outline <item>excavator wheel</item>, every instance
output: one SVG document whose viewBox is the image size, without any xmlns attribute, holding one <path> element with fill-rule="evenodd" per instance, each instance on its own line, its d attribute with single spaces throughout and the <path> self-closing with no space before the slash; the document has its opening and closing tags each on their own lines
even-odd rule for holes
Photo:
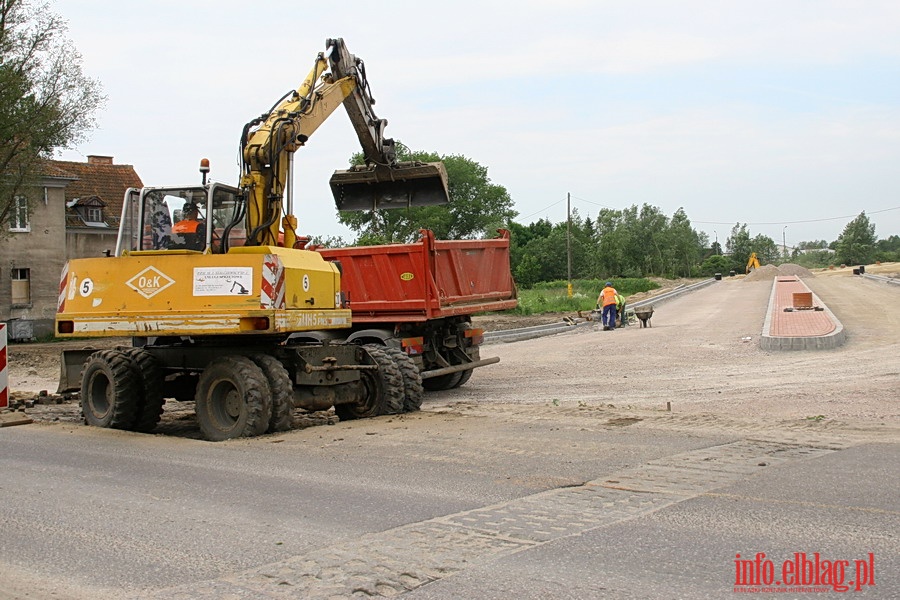
<svg viewBox="0 0 900 600">
<path fill-rule="evenodd" d="M 85 363 L 82 373 L 81 394 L 82 409 L 86 424 L 98 427 L 122 429 L 131 429 L 135 423 L 138 408 L 137 404 L 140 391 L 138 374 L 133 366 L 133 361 L 124 353 L 118 350 L 105 350 L 92 353 Z"/>
<path fill-rule="evenodd" d="M 155 357 L 147 351 L 140 348 L 132 348 L 127 347 L 119 349 L 131 359 L 138 375 L 140 394 L 137 406 L 137 412 L 135 424 L 131 429 L 135 431 L 147 433 L 152 431 L 158 423 L 161 417 L 165 400 L 163 396 L 162 387 L 163 378 L 161 370 Z"/>
<path fill-rule="evenodd" d="M 289 431 L 293 426 L 293 386 L 289 374 L 281 362 L 273 356 L 264 354 L 255 354 L 250 357 L 253 361 L 263 372 L 267 379 L 271 393 L 271 416 L 268 424 L 267 433 Z"/>
<path fill-rule="evenodd" d="M 268 427 L 271 408 L 269 401 L 271 392 L 264 373 L 251 359 L 243 356 L 225 356 L 216 359 L 206 366 L 198 382 L 195 400 L 195 408 L 201 430 L 205 438 L 211 441 L 220 441 L 240 437 L 251 437 L 264 432 Z"/>
<path fill-rule="evenodd" d="M 394 360 L 398 366 L 401 372 L 403 380 L 404 391 L 403 412 L 410 412 L 419 411 L 424 397 L 424 391 L 423 382 L 417 366 L 413 359 L 402 350 L 398 348 L 387 348 L 388 353 Z"/>
<path fill-rule="evenodd" d="M 401 413 L 403 409 L 404 398 L 403 376 L 397 364 L 388 353 L 387 348 L 376 344 L 367 344 L 362 346 L 377 366 L 378 370 L 366 370 L 361 372 L 362 381 L 366 389 L 365 398 L 358 403 L 339 404 L 335 406 L 335 412 L 341 420 L 346 420 Z"/>
</svg>

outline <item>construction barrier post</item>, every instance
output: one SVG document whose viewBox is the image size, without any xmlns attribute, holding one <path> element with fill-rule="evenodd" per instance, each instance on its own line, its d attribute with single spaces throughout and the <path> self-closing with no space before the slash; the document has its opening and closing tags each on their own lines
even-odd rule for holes
<svg viewBox="0 0 900 600">
<path fill-rule="evenodd" d="M 7 338 L 6 323 L 0 323 L 0 408 L 8 408 L 9 403 L 8 382 L 7 359 Z"/>
</svg>

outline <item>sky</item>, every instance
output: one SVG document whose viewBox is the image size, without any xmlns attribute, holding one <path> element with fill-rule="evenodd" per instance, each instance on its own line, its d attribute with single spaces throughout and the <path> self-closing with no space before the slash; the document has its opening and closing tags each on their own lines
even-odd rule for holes
<svg viewBox="0 0 900 600">
<path fill-rule="evenodd" d="M 508 189 L 522 225 L 544 218 L 556 223 L 567 219 L 567 197 L 581 216 L 595 217 L 600 209 L 653 205 L 669 216 L 682 207 L 696 229 L 723 244 L 737 222 L 790 247 L 801 241 L 837 239 L 849 221 L 864 210 L 881 238 L 900 233 L 900 4 L 895 1 L 764 0 L 730 1 L 453 1 L 306 2 L 209 0 L 84 0 L 54 1 L 49 6 L 69 22 L 68 36 L 81 53 L 83 73 L 100 81 L 108 98 L 88 141 L 56 155 L 62 160 L 84 160 L 91 154 L 113 156 L 116 163 L 132 164 L 146 186 L 198 183 L 200 158 L 210 159 L 212 179 L 236 185 L 239 176 L 238 145 L 243 125 L 270 108 L 284 93 L 300 85 L 328 38 L 343 37 L 349 50 L 364 61 L 379 117 L 388 119 L 387 134 L 414 150 L 465 156 L 487 168 L 491 181 Z M 295 207 L 301 235 L 356 237 L 339 223 L 327 181 L 335 169 L 344 169 L 360 145 L 345 113 L 337 111 L 295 156 Z"/>
</svg>

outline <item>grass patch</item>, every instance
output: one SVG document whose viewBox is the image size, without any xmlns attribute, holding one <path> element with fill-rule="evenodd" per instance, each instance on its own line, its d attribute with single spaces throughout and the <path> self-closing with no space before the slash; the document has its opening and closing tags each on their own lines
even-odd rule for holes
<svg viewBox="0 0 900 600">
<path fill-rule="evenodd" d="M 566 312 L 589 311 L 595 308 L 598 295 L 605 284 L 605 280 L 573 280 L 573 297 L 568 297 L 566 281 L 543 282 L 536 284 L 533 288 L 519 291 L 519 303 L 517 308 L 508 312 L 515 314 L 527 315 L 556 312 Z M 622 294 L 626 296 L 659 288 L 659 285 L 645 278 L 622 278 L 610 280 L 615 288 Z"/>
</svg>

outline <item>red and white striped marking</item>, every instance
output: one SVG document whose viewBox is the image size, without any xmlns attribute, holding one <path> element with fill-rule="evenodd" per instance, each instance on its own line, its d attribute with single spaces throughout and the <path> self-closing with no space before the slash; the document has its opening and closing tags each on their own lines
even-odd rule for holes
<svg viewBox="0 0 900 600">
<path fill-rule="evenodd" d="M 283 309 L 285 306 L 285 292 L 284 269 L 282 262 L 277 255 L 266 255 L 263 263 L 260 300 L 261 308 L 268 309 Z"/>
<path fill-rule="evenodd" d="M 6 323 L 0 323 L 0 408 L 7 408 L 9 404 L 8 380 L 7 359 L 7 338 Z"/>
<path fill-rule="evenodd" d="M 67 261 L 62 272 L 59 286 L 58 305 L 57 312 L 64 312 L 65 306 L 66 295 L 68 284 L 69 268 L 69 264 Z"/>
</svg>

